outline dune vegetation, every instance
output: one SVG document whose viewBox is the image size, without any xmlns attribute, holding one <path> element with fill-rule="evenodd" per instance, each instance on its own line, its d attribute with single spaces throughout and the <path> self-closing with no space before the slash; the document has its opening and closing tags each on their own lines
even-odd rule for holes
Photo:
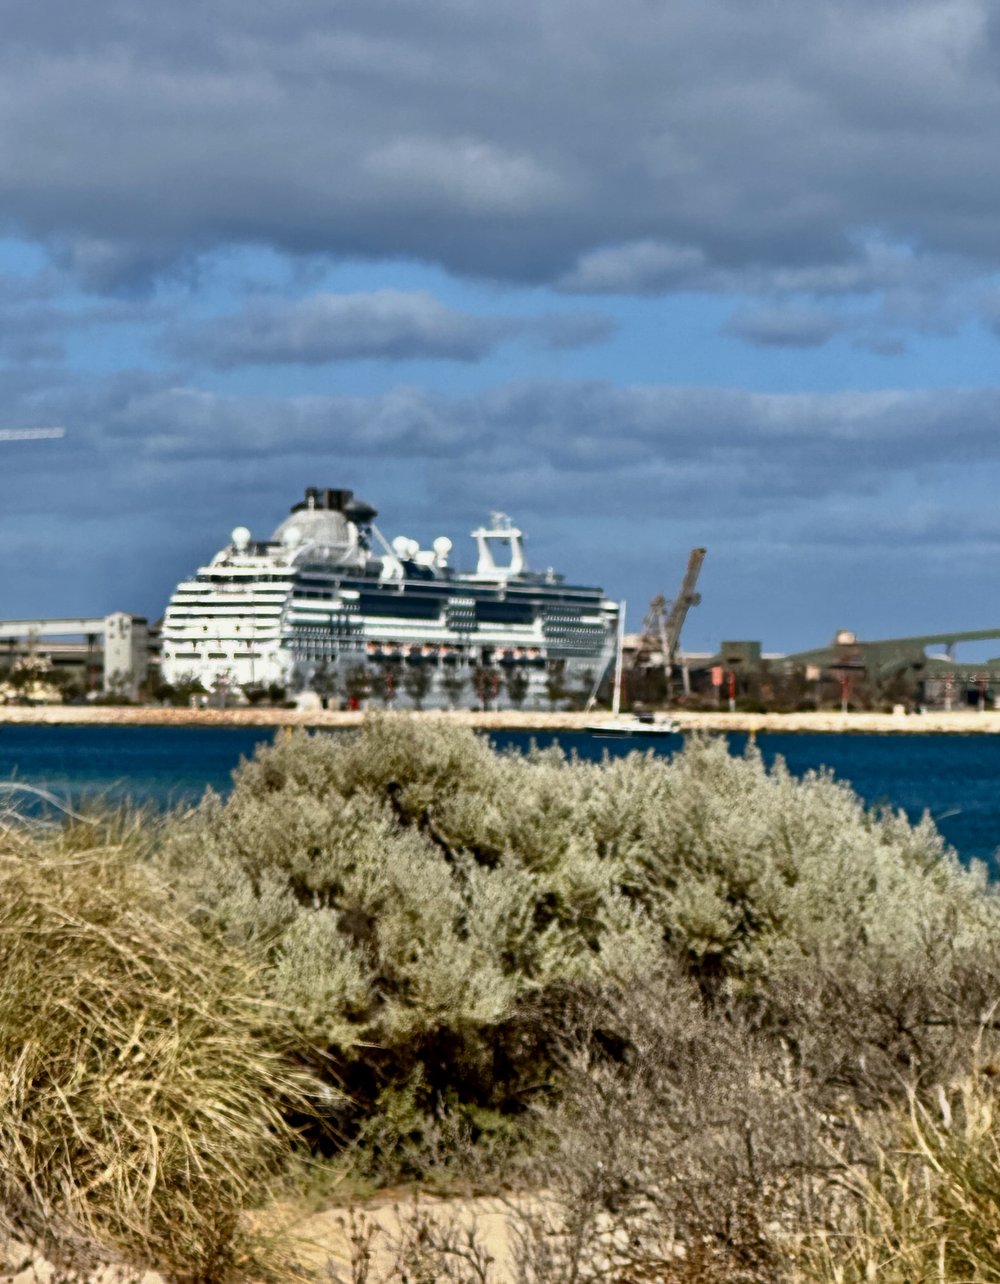
<svg viewBox="0 0 1000 1284">
<path fill-rule="evenodd" d="M 0 839 L 0 1213 L 8 1230 L 58 1259 L 153 1264 L 171 1278 L 209 1281 L 294 1273 L 292 1250 L 263 1242 L 264 1209 L 281 1178 L 285 1204 L 297 1183 L 501 1192 L 511 1209 L 513 1267 L 426 1229 L 414 1238 L 405 1279 L 480 1281 L 815 1281 L 1000 1279 L 1000 1121 L 994 1121 L 999 1066 L 1000 902 L 983 869 L 962 867 L 930 823 L 865 809 L 847 787 L 822 774 L 801 780 L 698 738 L 671 761 L 640 755 L 594 764 L 567 759 L 558 750 L 503 756 L 470 731 L 385 716 L 350 734 L 282 736 L 239 769 L 231 795 L 157 821 L 101 817 L 41 833 L 9 819 Z M 362 1246 L 351 1278 L 376 1279 Z"/>
<path fill-rule="evenodd" d="M 82 1272 L 108 1260 L 135 1263 L 150 1261 L 177 1278 L 222 1277 L 238 1266 L 261 1277 L 270 1270 L 265 1243 L 251 1243 L 239 1221 L 245 1204 L 259 1198 L 284 1164 L 293 1135 L 288 1121 L 315 1093 L 310 1080 L 286 1057 L 283 1014 L 269 1002 L 252 965 L 241 953 L 211 941 L 171 908 L 171 895 L 120 832 L 115 846 L 104 843 L 92 825 L 83 824 L 52 837 L 5 827 L 0 865 L 0 1225 L 9 1236 L 40 1249 L 64 1266 Z"/>
</svg>

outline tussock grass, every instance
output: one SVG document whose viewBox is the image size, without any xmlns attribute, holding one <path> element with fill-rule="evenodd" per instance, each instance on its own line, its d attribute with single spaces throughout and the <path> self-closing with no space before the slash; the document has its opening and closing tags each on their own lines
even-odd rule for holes
<svg viewBox="0 0 1000 1284">
<path fill-rule="evenodd" d="M 246 1227 L 243 1211 L 263 1193 L 291 1140 L 282 1107 L 302 1101 L 306 1082 L 289 1071 L 278 1049 L 283 1037 L 247 960 L 212 943 L 172 911 L 167 894 L 124 847 L 94 847 L 98 830 L 75 830 L 52 842 L 7 825 L 0 851 L 0 1225 L 8 1234 L 37 1246 L 52 1260 L 82 1270 L 109 1259 L 158 1268 L 172 1278 L 211 1281 L 267 1273 L 267 1254 Z"/>
<path fill-rule="evenodd" d="M 838 1235 L 812 1236 L 803 1254 L 801 1279 L 812 1284 L 862 1284 L 874 1280 L 886 1284 L 996 1284 L 1000 1279 L 1000 1103 L 991 1065 L 970 1074 L 949 1090 L 942 1088 L 934 1102 L 922 1101 L 912 1091 L 906 1103 L 867 1123 L 874 1143 L 869 1163 L 849 1169 L 848 1179 L 855 1200 L 852 1214 Z"/>
</svg>

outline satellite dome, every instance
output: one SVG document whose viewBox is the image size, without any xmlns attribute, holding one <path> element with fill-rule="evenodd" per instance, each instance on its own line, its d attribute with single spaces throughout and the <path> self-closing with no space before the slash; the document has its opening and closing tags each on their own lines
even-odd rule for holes
<svg viewBox="0 0 1000 1284">
<path fill-rule="evenodd" d="M 231 532 L 231 540 L 234 547 L 239 551 L 244 551 L 248 546 L 251 540 L 251 532 L 246 526 L 238 526 Z"/>
</svg>

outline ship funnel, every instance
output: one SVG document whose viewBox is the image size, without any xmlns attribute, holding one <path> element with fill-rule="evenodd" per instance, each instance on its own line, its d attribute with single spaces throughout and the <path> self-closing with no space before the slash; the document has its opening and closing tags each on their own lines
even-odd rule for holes
<svg viewBox="0 0 1000 1284">
<path fill-rule="evenodd" d="M 352 490 L 311 487 L 305 489 L 305 499 L 292 507 L 291 512 L 321 510 L 335 512 L 344 512 L 351 504 L 353 500 L 353 494 Z"/>
</svg>

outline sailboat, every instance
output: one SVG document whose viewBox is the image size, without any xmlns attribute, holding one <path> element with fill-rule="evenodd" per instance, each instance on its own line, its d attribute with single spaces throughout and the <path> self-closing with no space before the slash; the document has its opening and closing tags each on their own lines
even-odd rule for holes
<svg viewBox="0 0 1000 1284">
<path fill-rule="evenodd" d="M 623 599 L 619 608 L 616 644 L 616 655 L 611 718 L 605 721 L 586 725 L 585 730 L 598 737 L 619 738 L 652 738 L 675 734 L 681 729 L 674 718 L 667 716 L 656 719 L 652 713 L 622 715 L 621 708 L 624 638 L 626 604 Z"/>
</svg>

